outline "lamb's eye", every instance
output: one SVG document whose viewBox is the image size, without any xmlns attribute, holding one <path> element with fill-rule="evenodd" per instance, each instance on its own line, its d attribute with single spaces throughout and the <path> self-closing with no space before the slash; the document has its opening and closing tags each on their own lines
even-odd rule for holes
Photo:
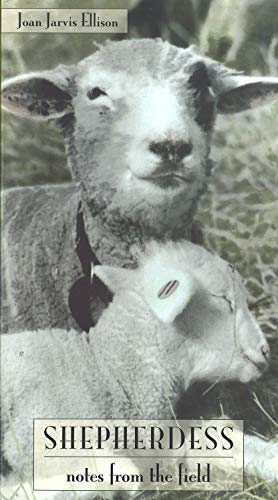
<svg viewBox="0 0 278 500">
<path fill-rule="evenodd" d="M 107 93 L 98 87 L 94 87 L 87 93 L 87 97 L 91 100 L 94 100 L 103 95 L 106 96 L 107 96 Z"/>
</svg>

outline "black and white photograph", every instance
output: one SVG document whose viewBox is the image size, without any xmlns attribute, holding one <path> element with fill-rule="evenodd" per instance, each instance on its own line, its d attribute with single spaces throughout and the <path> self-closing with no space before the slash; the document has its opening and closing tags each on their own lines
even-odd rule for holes
<svg viewBox="0 0 278 500">
<path fill-rule="evenodd" d="M 1 257 L 1 500 L 14 500 L 145 499 L 154 500 L 272 500 L 278 497 L 278 52 L 278 0 L 84 0 L 79 3 L 72 0 L 2 0 L 2 55 L 1 120 L 2 126 Z M 106 471 L 111 473 L 106 490 Z"/>
</svg>

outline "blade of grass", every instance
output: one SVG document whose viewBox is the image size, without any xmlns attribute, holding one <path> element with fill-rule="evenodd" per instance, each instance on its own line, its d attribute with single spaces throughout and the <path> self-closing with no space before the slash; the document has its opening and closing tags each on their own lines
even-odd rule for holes
<svg viewBox="0 0 278 500">
<path fill-rule="evenodd" d="M 278 424 L 268 413 L 262 405 L 259 400 L 255 392 L 253 392 L 254 401 L 265 416 L 272 422 L 274 426 L 278 428 Z"/>
</svg>

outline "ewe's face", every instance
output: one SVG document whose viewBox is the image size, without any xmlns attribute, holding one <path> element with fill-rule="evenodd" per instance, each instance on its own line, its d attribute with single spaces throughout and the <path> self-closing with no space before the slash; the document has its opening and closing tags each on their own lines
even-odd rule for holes
<svg viewBox="0 0 278 500">
<path fill-rule="evenodd" d="M 115 214 L 139 223 L 161 235 L 173 228 L 186 232 L 185 226 L 190 226 L 199 197 L 205 189 L 210 168 L 209 156 L 210 138 L 216 110 L 221 113 L 233 113 L 249 109 L 278 98 L 278 79 L 265 77 L 246 77 L 210 59 L 201 57 L 192 48 L 180 49 L 160 40 L 141 39 L 110 42 L 86 59 L 73 66 L 59 66 L 53 70 L 24 74 L 4 82 L 2 88 L 2 104 L 6 110 L 21 116 L 42 120 L 57 119 L 64 131 L 68 156 L 74 180 L 82 189 L 83 199 L 89 207 L 97 204 L 106 209 L 106 221 L 109 208 Z"/>
<path fill-rule="evenodd" d="M 149 40 L 135 42 L 131 50 L 128 41 L 110 45 L 79 64 L 75 83 L 77 95 L 73 100 L 73 104 L 76 121 L 73 139 L 78 155 L 72 161 L 78 163 L 78 176 L 90 197 L 89 191 L 98 186 L 108 183 L 113 200 L 118 207 L 125 203 L 131 207 L 145 201 L 151 205 L 165 205 L 177 197 L 190 207 L 194 201 L 204 189 L 209 169 L 208 162 L 210 135 L 215 116 L 215 99 L 210 86 L 205 64 L 190 50 L 179 49 L 161 42 Z"/>
</svg>

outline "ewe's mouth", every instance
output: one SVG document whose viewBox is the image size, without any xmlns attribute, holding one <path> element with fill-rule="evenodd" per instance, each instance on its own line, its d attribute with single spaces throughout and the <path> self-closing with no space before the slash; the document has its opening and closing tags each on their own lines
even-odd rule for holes
<svg viewBox="0 0 278 500">
<path fill-rule="evenodd" d="M 167 188 L 168 187 L 178 187 L 182 184 L 189 183 L 189 179 L 186 177 L 180 174 L 174 173 L 168 174 L 170 173 L 167 173 L 163 174 L 159 174 L 142 177 L 140 178 L 143 180 L 151 182 L 161 187 Z"/>
</svg>

